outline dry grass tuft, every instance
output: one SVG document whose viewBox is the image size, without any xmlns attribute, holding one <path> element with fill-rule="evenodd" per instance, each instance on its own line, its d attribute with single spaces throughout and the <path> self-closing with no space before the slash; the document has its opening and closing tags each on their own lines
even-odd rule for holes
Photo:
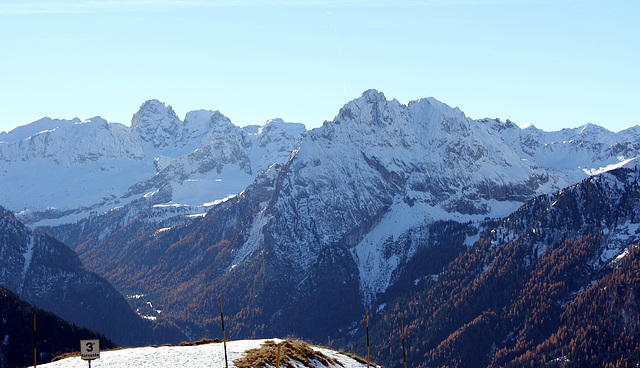
<svg viewBox="0 0 640 368">
<path fill-rule="evenodd" d="M 276 367 L 278 345 L 281 345 L 280 360 L 280 367 L 293 367 L 293 361 L 297 361 L 302 363 L 307 366 L 312 366 L 310 361 L 315 360 L 326 366 L 333 366 L 338 367 L 343 365 L 336 360 L 313 350 L 308 344 L 302 341 L 288 339 L 278 344 L 270 340 L 265 342 L 260 348 L 248 350 L 243 358 L 234 361 L 235 366 L 239 368 L 256 368 L 265 367 L 268 365 Z"/>
<path fill-rule="evenodd" d="M 54 357 L 51 362 L 56 362 L 56 361 L 72 357 L 79 356 L 82 354 L 79 352 L 73 352 L 71 353 L 67 353 Z"/>
<path fill-rule="evenodd" d="M 210 339 L 204 338 L 195 342 L 184 342 L 184 341 L 179 344 L 179 346 L 192 346 L 203 345 L 213 343 L 218 343 L 219 341 L 217 338 L 212 340 Z"/>
</svg>

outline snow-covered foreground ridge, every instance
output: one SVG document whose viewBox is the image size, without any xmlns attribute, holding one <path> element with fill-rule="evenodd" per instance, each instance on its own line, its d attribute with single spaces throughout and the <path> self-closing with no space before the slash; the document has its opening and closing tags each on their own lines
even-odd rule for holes
<svg viewBox="0 0 640 368">
<path fill-rule="evenodd" d="M 126 368 L 135 367 L 173 368 L 178 367 L 188 368 L 193 367 L 225 367 L 224 343 L 212 343 L 203 345 L 191 346 L 170 346 L 134 348 L 101 352 L 100 359 L 92 361 L 92 367 Z M 302 368 L 311 367 L 315 368 L 330 367 L 357 368 L 367 367 L 367 363 L 361 363 L 346 355 L 329 349 L 317 347 L 310 347 L 315 351 L 339 363 L 326 365 L 317 360 L 311 360 L 311 365 L 306 365 L 300 362 L 289 362 L 294 368 Z M 226 343 L 228 367 L 237 367 L 234 362 L 246 356 L 247 351 L 260 348 L 268 341 L 272 341 L 277 344 L 284 341 L 278 339 L 264 340 L 248 340 L 230 341 Z M 77 356 L 46 364 L 40 367 L 55 368 L 84 368 L 88 363 Z M 285 363 L 281 359 L 281 366 Z M 371 367 L 378 367 L 372 363 Z M 271 367 L 271 365 L 264 365 L 264 367 Z"/>
</svg>

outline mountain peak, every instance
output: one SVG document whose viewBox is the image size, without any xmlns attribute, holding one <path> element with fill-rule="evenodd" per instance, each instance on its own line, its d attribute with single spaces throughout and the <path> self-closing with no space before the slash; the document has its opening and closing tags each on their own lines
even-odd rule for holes
<svg viewBox="0 0 640 368">
<path fill-rule="evenodd" d="M 360 99 L 364 99 L 368 101 L 379 100 L 386 100 L 386 98 L 383 92 L 380 92 L 375 89 L 368 89 L 363 92 L 359 98 Z"/>
<path fill-rule="evenodd" d="M 150 121 L 159 120 L 156 118 L 168 118 L 174 120 L 180 120 L 177 116 L 170 105 L 168 106 L 156 99 L 146 100 L 141 106 L 139 110 L 133 115 L 131 125 L 133 130 Z"/>
<path fill-rule="evenodd" d="M 133 115 L 131 125 L 131 129 L 139 134 L 141 139 L 145 141 L 152 141 L 156 148 L 161 148 L 167 146 L 174 135 L 175 131 L 179 128 L 182 123 L 171 107 L 166 105 L 158 100 L 152 99 L 142 104 L 138 112 Z"/>
<path fill-rule="evenodd" d="M 265 125 L 280 125 L 285 124 L 284 120 L 281 118 L 272 118 L 267 121 Z"/>
<path fill-rule="evenodd" d="M 349 102 L 342 107 L 333 122 L 336 126 L 345 123 L 353 123 L 369 125 L 379 125 L 390 120 L 388 116 L 390 114 L 389 103 L 393 101 L 394 105 L 401 106 L 397 100 L 388 101 L 383 93 L 374 89 L 370 89 L 363 92 L 360 97 Z"/>
<path fill-rule="evenodd" d="M 270 119 L 265 123 L 264 127 L 277 127 L 283 129 L 288 129 L 292 127 L 297 130 L 301 130 L 300 129 L 304 130 L 306 125 L 299 123 L 285 122 L 283 119 L 279 118 L 272 118 L 274 119 Z"/>
<path fill-rule="evenodd" d="M 608 130 L 600 126 L 590 123 L 586 124 L 576 129 L 579 129 L 579 134 L 605 134 L 610 133 Z"/>
<path fill-rule="evenodd" d="M 229 118 L 227 117 L 219 111 L 205 110 L 201 109 L 188 112 L 185 117 L 184 123 L 185 127 L 190 125 L 191 126 L 202 126 L 208 129 L 218 125 L 233 125 Z"/>
</svg>

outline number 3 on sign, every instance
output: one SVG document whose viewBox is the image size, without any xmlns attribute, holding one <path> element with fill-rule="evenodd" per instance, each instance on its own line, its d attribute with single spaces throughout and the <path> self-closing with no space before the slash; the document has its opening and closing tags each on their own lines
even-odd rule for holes
<svg viewBox="0 0 640 368">
<path fill-rule="evenodd" d="M 87 360 L 100 359 L 99 339 L 95 339 L 93 340 L 81 340 L 81 359 Z"/>
</svg>

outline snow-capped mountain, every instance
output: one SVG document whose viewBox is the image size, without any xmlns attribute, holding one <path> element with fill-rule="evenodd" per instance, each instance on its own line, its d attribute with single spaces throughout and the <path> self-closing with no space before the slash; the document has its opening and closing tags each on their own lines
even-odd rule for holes
<svg viewBox="0 0 640 368">
<path fill-rule="evenodd" d="M 278 119 L 272 120 L 263 126 L 236 127 L 218 111 L 194 111 L 187 114 L 183 123 L 171 108 L 154 99 L 144 103 L 132 119 L 131 127 L 110 123 L 99 117 L 82 121 L 75 119 L 70 121 L 45 118 L 0 134 L 0 203 L 15 212 L 20 219 L 33 226 L 67 223 L 123 205 L 145 196 L 153 199 L 154 204 L 179 204 L 199 206 L 202 213 L 204 204 L 237 194 L 253 181 L 256 175 L 275 162 L 285 163 L 305 132 L 304 125 L 285 123 Z"/>
<path fill-rule="evenodd" d="M 468 119 L 458 108 L 452 108 L 433 99 L 423 99 L 403 105 L 375 91 L 368 91 L 342 108 L 334 120 L 309 133 L 289 164 L 276 200 L 266 211 L 271 217 L 264 228 L 266 248 L 272 246 L 289 266 L 306 274 L 312 264 L 320 258 L 327 248 L 338 247 L 350 252 L 357 267 L 364 300 L 368 302 L 391 285 L 396 268 L 410 258 L 425 239 L 410 240 L 401 245 L 396 242 L 404 235 L 437 220 L 478 221 L 486 217 L 502 217 L 514 211 L 533 196 L 562 189 L 605 167 L 619 164 L 639 155 L 640 149 L 640 132 L 639 128 L 617 134 L 592 126 L 554 133 L 545 133 L 533 128 L 521 129 L 510 122 Z"/>
<path fill-rule="evenodd" d="M 614 133 L 592 125 L 548 133 L 531 126 L 522 129 L 509 121 L 467 118 L 462 111 L 428 97 L 404 105 L 372 89 L 343 107 L 334 119 L 305 134 L 287 161 L 284 146 L 275 150 L 282 161 L 263 172 L 250 168 L 256 179 L 241 194 L 211 207 L 205 217 L 186 212 L 170 219 L 170 208 L 158 206 L 130 213 L 126 206 L 72 225 L 47 229 L 77 247 L 83 259 L 127 293 L 143 294 L 175 313 L 195 334 L 207 332 L 212 309 L 210 295 L 223 292 L 234 294 L 229 303 L 239 319 L 252 315 L 252 321 L 270 322 L 254 331 L 244 324 L 237 332 L 248 335 L 263 333 L 276 334 L 291 329 L 318 339 L 342 331 L 361 316 L 365 306 L 375 306 L 386 291 L 406 275 L 415 257 L 436 244 L 455 249 L 478 240 L 484 219 L 505 217 L 536 196 L 555 192 L 599 172 L 623 165 L 639 155 L 640 131 L 636 126 Z M 211 157 L 246 171 L 245 155 L 253 163 L 261 158 L 265 169 L 271 155 L 258 150 L 250 154 L 230 154 L 236 146 L 214 143 L 220 136 L 214 133 L 200 144 L 208 152 L 204 158 L 197 150 L 162 166 L 156 178 L 180 176 L 183 168 L 194 168 Z M 160 185 L 143 181 L 131 187 L 141 194 Z M 218 123 L 225 136 L 233 136 L 233 125 Z M 306 310 L 316 310 L 323 324 L 308 318 Z M 180 295 L 165 295 L 162 290 L 182 290 Z M 262 129 L 262 133 L 278 126 L 275 121 Z M 248 147 L 262 147 L 246 140 Z"/>
<path fill-rule="evenodd" d="M 21 213 L 35 225 L 56 225 L 46 229 L 75 248 L 88 266 L 105 276 L 125 293 L 141 295 L 170 314 L 196 338 L 217 330 L 214 295 L 226 295 L 233 332 L 242 337 L 290 333 L 317 339 L 353 332 L 366 306 L 377 307 L 391 289 L 415 275 L 414 281 L 426 276 L 417 260 L 429 262 L 429 248 L 449 249 L 448 257 L 479 239 L 489 220 L 508 216 L 532 198 L 557 192 L 595 174 L 630 164 L 640 153 L 640 127 L 631 127 L 615 133 L 593 125 L 550 133 L 493 119 L 472 120 L 461 111 L 429 97 L 404 105 L 372 89 L 345 105 L 334 119 L 311 131 L 274 119 L 262 127 L 237 128 L 219 112 L 193 111 L 181 123 L 170 108 L 156 101 L 147 102 L 133 118 L 131 128 L 114 125 L 136 144 L 106 168 L 106 173 L 124 173 L 137 166 L 139 170 L 105 198 L 94 198 L 79 211 L 69 197 L 68 214 L 53 221 L 44 220 L 45 211 Z M 53 136 L 38 138 L 42 143 L 83 122 L 77 122 L 46 132 L 25 137 L 38 128 L 24 128 L 4 134 L 13 137 L 0 147 L 10 157 L 26 157 L 24 161 L 9 158 L 2 161 L 3 174 L 16 185 L 29 176 L 14 177 L 35 163 L 70 173 L 106 165 L 97 157 L 65 166 L 41 152 L 36 159 L 20 150 L 42 134 Z M 60 163 L 73 161 L 69 146 L 54 145 L 66 153 Z M 614 259 L 624 250 L 614 245 L 605 258 Z M 21 198 L 16 187 L 8 198 Z M 71 223 L 91 211 L 93 216 Z M 42 200 L 39 206 L 57 207 Z"/>
</svg>

